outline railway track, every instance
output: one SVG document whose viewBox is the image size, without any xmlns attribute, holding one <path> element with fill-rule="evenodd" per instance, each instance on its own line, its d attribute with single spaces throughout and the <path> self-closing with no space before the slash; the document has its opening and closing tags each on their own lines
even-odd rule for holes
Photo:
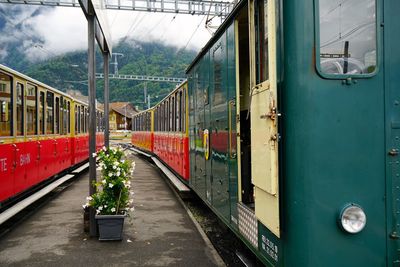
<svg viewBox="0 0 400 267">
<path fill-rule="evenodd" d="M 264 266 L 234 233 L 225 225 L 218 218 L 201 199 L 194 195 L 191 199 L 183 199 L 184 205 L 188 208 L 211 242 L 227 266 L 240 266 L 253 267 Z"/>
</svg>

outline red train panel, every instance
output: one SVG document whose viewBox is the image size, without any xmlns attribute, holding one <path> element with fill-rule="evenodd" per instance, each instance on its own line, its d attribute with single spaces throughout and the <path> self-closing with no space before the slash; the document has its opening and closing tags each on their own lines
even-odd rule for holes
<svg viewBox="0 0 400 267">
<path fill-rule="evenodd" d="M 74 138 L 70 137 L 53 138 L 49 139 L 35 141 L 21 142 L 13 144 L 6 144 L 0 145 L 0 202 L 15 196 L 41 182 L 70 167 L 78 163 L 88 159 L 89 150 L 88 141 L 88 135 L 82 135 Z M 104 133 L 97 133 L 96 138 L 96 150 L 100 150 L 104 145 Z"/>
<path fill-rule="evenodd" d="M 165 163 L 183 178 L 187 181 L 189 178 L 189 142 L 188 137 L 181 133 L 154 132 L 153 152 Z M 134 145 L 136 143 L 132 142 Z"/>
<path fill-rule="evenodd" d="M 138 131 L 140 132 L 135 132 L 133 133 L 131 138 L 132 144 L 141 149 L 145 150 L 149 152 L 153 152 L 154 146 L 154 135 L 152 132 Z"/>
</svg>

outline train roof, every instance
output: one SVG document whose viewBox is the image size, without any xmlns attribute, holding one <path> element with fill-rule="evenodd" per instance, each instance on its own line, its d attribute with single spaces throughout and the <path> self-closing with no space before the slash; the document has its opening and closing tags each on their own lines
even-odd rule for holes
<svg viewBox="0 0 400 267">
<path fill-rule="evenodd" d="M 75 98 L 68 94 L 50 86 L 43 83 L 26 75 L 21 73 L 6 66 L 2 64 L 0 64 L 0 69 L 4 70 L 9 73 L 12 74 L 17 75 L 26 80 L 32 83 L 36 84 L 40 86 L 51 90 L 61 95 L 69 98 L 73 100 L 78 103 L 89 106 L 88 105 L 90 104 Z M 101 110 L 100 108 L 96 108 L 96 109 Z"/>
<path fill-rule="evenodd" d="M 170 93 L 161 100 L 151 107 L 147 109 L 140 111 L 132 116 L 133 117 L 134 117 L 143 113 L 150 111 L 154 109 L 158 106 L 169 97 L 177 90 L 183 86 L 187 83 L 187 79 L 186 79 L 175 87 Z"/>
<path fill-rule="evenodd" d="M 214 34 L 206 44 L 201 50 L 186 70 L 186 74 L 191 70 L 206 52 L 208 52 L 211 47 L 215 42 L 231 23 L 239 12 L 247 2 L 246 0 L 240 0 L 235 6 L 234 8 L 228 16 L 220 26 Z"/>
</svg>

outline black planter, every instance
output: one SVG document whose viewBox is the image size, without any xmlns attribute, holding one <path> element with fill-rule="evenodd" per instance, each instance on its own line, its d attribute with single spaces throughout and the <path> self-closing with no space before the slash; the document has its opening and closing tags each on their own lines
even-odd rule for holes
<svg viewBox="0 0 400 267">
<path fill-rule="evenodd" d="M 96 215 L 96 217 L 95 217 L 97 221 L 99 233 L 99 240 L 102 241 L 122 240 L 122 235 L 124 220 L 126 216 L 124 215 Z"/>
</svg>

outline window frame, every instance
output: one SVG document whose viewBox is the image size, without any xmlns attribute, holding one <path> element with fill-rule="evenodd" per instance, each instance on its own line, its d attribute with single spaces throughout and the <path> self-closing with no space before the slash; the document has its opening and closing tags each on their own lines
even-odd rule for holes
<svg viewBox="0 0 400 267">
<path fill-rule="evenodd" d="M 15 88 L 16 92 L 15 97 L 15 104 L 16 118 L 15 116 L 16 121 L 15 126 L 16 126 L 15 131 L 15 136 L 18 137 L 25 136 L 26 133 L 25 128 L 25 112 L 26 114 L 25 107 L 25 95 L 26 97 L 25 91 L 26 87 L 24 82 L 18 81 L 16 81 L 16 85 Z M 17 102 L 18 98 L 18 85 L 22 86 L 21 87 L 21 101 L 22 109 L 21 120 L 19 123 L 18 118 L 18 106 Z M 18 126 L 21 126 L 21 131 L 19 134 L 18 130 Z"/>
<path fill-rule="evenodd" d="M 38 122 L 39 126 L 38 131 L 38 135 L 45 135 L 46 133 L 46 105 L 47 107 L 46 98 L 46 91 L 44 90 L 40 90 L 39 88 L 38 93 L 39 91 L 38 98 Z M 42 121 L 40 121 L 40 117 L 42 116 Z M 41 112 L 40 109 L 40 108 L 42 108 Z"/>
<path fill-rule="evenodd" d="M 381 52 L 380 54 L 381 47 L 380 45 L 381 36 L 378 25 L 378 22 L 381 21 L 381 12 L 378 11 L 381 10 L 381 5 L 379 1 L 375 0 L 375 27 L 376 37 L 375 41 L 376 49 L 376 64 L 374 72 L 366 74 L 334 74 L 324 73 L 321 68 L 320 45 L 321 44 L 320 39 L 320 15 L 319 8 L 320 0 L 314 0 L 314 15 L 315 13 L 314 22 L 315 32 L 314 36 L 315 52 L 315 67 L 319 76 L 323 78 L 335 80 L 341 80 L 349 78 L 364 79 L 370 78 L 376 76 L 380 69 L 379 67 L 380 65 Z"/>
<path fill-rule="evenodd" d="M 8 102 L 10 106 L 10 111 L 8 115 L 9 129 L 9 135 L 3 135 L 5 136 L 0 135 L 0 139 L 11 138 L 15 137 L 14 136 L 14 96 L 15 98 L 14 87 L 15 89 L 14 83 L 15 79 L 14 76 L 6 72 L 1 71 L 0 73 L 1 73 L 9 78 L 10 94 L 9 102 Z"/>
</svg>

